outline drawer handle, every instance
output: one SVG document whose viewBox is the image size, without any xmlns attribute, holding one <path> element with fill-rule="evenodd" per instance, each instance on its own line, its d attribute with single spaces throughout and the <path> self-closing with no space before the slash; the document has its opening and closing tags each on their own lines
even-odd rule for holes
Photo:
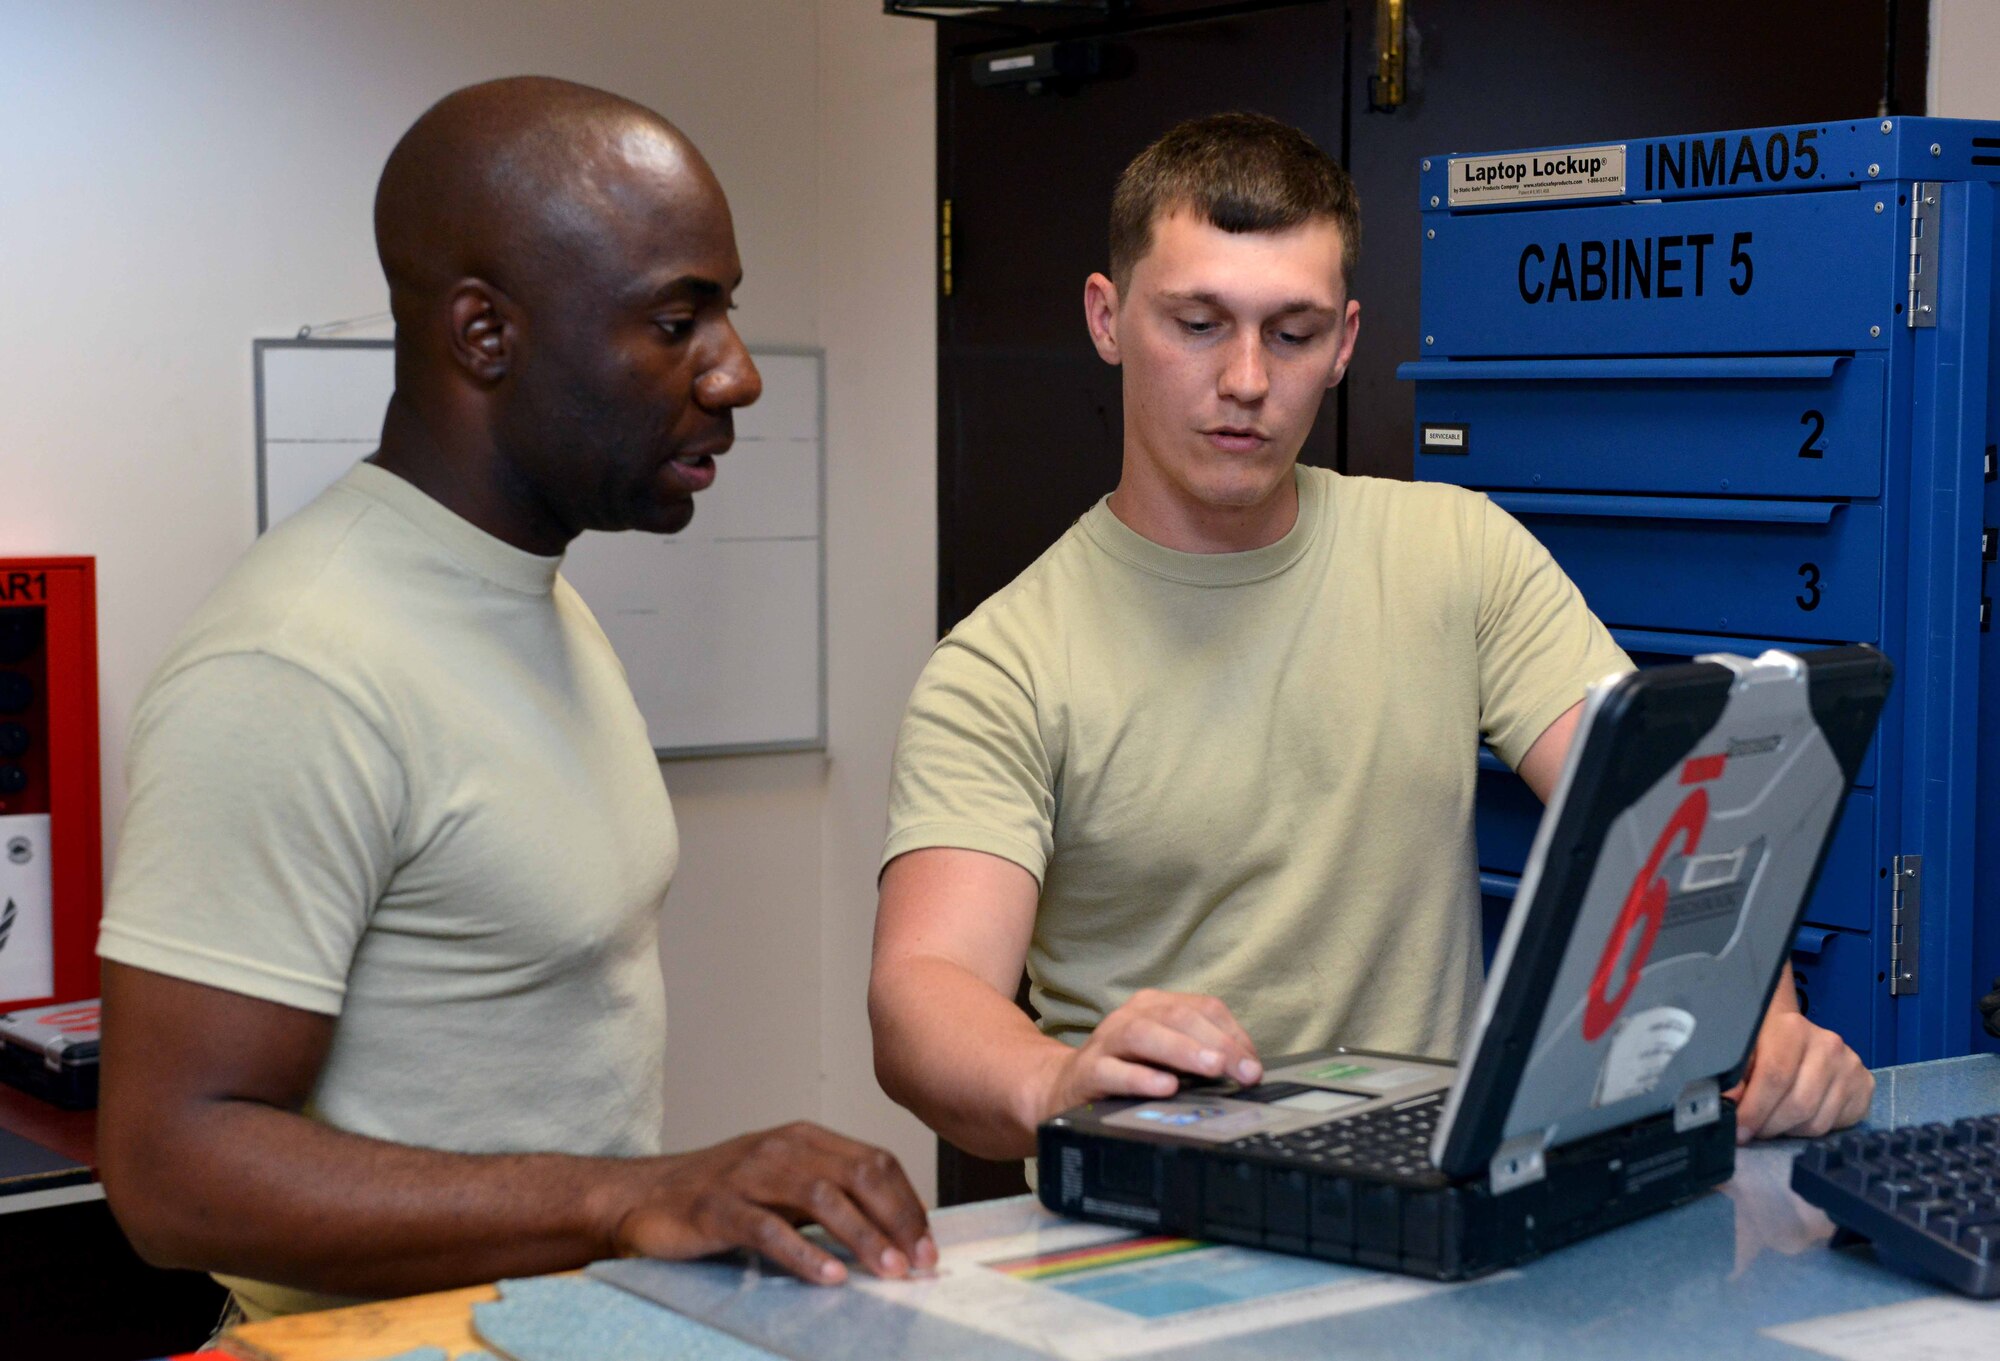
<svg viewBox="0 0 2000 1361">
<path fill-rule="evenodd" d="M 1709 653 L 1723 652 L 1754 657 L 1769 649 L 1796 650 L 1798 643 L 1769 642 L 1734 636 L 1678 633 L 1611 627 L 1610 632 L 1615 642 L 1626 652 L 1647 652 L 1690 658 Z"/>
<path fill-rule="evenodd" d="M 1489 499 L 1516 516 L 1566 516 L 1596 518 L 1673 519 L 1759 523 L 1828 524 L 1844 502 L 1765 500 L 1736 500 L 1713 498 L 1600 496 L 1545 493 L 1492 492 Z"/>
<path fill-rule="evenodd" d="M 1497 381 L 1764 380 L 1827 380 L 1849 356 L 1811 355 L 1677 359 L 1671 358 L 1611 359 L 1410 361 L 1397 366 L 1398 379 L 1426 382 Z"/>
<path fill-rule="evenodd" d="M 1797 930 L 1792 947 L 1792 953 L 1816 956 L 1822 953 L 1827 942 L 1836 935 L 1833 931 L 1810 927 L 1802 927 Z"/>
<path fill-rule="evenodd" d="M 1487 871 L 1482 871 L 1479 876 L 1479 884 L 1482 895 L 1511 901 L 1518 895 L 1520 880 L 1518 876 L 1508 875 Z"/>
<path fill-rule="evenodd" d="M 1479 749 L 1477 764 L 1479 770 L 1496 773 L 1513 774 L 1513 770 L 1483 742 Z"/>
</svg>

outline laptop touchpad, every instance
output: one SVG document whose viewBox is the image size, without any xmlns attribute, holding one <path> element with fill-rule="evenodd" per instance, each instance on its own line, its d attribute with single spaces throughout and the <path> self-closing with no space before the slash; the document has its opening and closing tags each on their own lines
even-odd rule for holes
<svg viewBox="0 0 2000 1361">
<path fill-rule="evenodd" d="M 1277 1099 L 1272 1104 L 1287 1109 L 1320 1113 L 1330 1113 L 1365 1103 L 1370 1098 L 1321 1089 L 1305 1088 L 1294 1094 Z"/>
</svg>

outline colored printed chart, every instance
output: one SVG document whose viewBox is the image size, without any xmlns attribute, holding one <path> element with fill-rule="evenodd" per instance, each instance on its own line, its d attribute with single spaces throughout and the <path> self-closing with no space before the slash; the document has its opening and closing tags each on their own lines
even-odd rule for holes
<svg viewBox="0 0 2000 1361">
<path fill-rule="evenodd" d="M 1130 1238 L 1064 1251 L 1047 1252 L 1023 1257 L 984 1262 L 988 1268 L 1019 1279 L 1041 1281 L 1200 1250 L 1208 1245 L 1196 1240 L 1171 1237 Z"/>
<path fill-rule="evenodd" d="M 1056 1290 L 1145 1319 L 1162 1319 L 1282 1297 L 1327 1286 L 1340 1278 L 1319 1262 L 1191 1243 L 1208 1250 L 1187 1258 L 1132 1270 L 1100 1270 L 1050 1283 Z"/>
<path fill-rule="evenodd" d="M 1067 1361 L 1108 1361 L 1221 1340 L 1287 1324 L 1398 1303 L 1445 1288 L 1431 1282 L 1178 1237 L 1147 1235 L 1090 1225 L 1055 1223 L 1041 1230 L 948 1245 L 934 1278 L 905 1282 L 857 1278 L 850 1287 Z"/>
</svg>

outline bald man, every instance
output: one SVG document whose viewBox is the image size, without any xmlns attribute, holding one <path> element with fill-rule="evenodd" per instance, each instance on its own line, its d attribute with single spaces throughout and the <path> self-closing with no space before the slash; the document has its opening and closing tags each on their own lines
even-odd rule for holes
<svg viewBox="0 0 2000 1361">
<path fill-rule="evenodd" d="M 742 273 L 724 193 L 693 145 L 655 113 L 601 92 L 553 80 L 513 79 L 462 89 L 424 114 L 394 149 L 377 190 L 376 233 L 397 326 L 394 387 L 378 452 L 254 546 L 195 615 L 140 698 L 130 746 L 130 800 L 103 928 L 105 1031 L 100 1157 L 112 1210 L 149 1261 L 216 1272 L 249 1317 L 563 1269 L 621 1253 L 682 1257 L 750 1247 L 811 1282 L 839 1282 L 847 1269 L 794 1227 L 815 1219 L 869 1271 L 894 1277 L 936 1261 L 920 1201 L 890 1155 L 804 1123 L 661 1157 L 665 1024 L 659 912 L 679 856 L 669 799 L 621 667 L 588 610 L 559 575 L 560 554 L 582 530 L 680 530 L 732 440 L 731 410 L 757 400 L 761 381 L 727 314 Z"/>
</svg>

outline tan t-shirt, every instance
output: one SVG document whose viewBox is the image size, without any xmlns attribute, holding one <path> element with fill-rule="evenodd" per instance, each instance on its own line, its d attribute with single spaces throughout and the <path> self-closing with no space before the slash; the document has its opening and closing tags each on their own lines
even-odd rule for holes
<svg viewBox="0 0 2000 1361">
<path fill-rule="evenodd" d="M 469 1152 L 657 1153 L 662 1133 L 665 1005 L 658 915 L 679 855 L 676 830 L 660 771 L 620 664 L 589 611 L 558 574 L 559 559 L 529 555 L 485 534 L 400 478 L 365 463 L 254 546 L 192 619 L 139 700 L 129 753 L 130 796 L 98 951 L 110 960 L 339 1019 L 307 1112 L 339 1129 L 405 1144 Z M 340 1302 L 324 1295 L 227 1279 L 254 1317 Z"/>
<path fill-rule="evenodd" d="M 1027 967 L 1043 1031 L 1073 1044 L 1141 987 L 1214 994 L 1229 1004 L 1266 1057 L 1339 1042 L 1442 1057 L 1456 1053 L 1482 977 L 1472 816 L 1479 737 L 1512 765 L 1593 680 L 1631 665 L 1539 542 L 1482 495 L 1446 485 L 1401 483 L 1298 468 L 1299 521 L 1280 542 L 1245 553 L 1191 556 L 1145 540 L 1100 502 L 1036 562 L 941 641 L 919 680 L 898 737 L 884 862 L 921 847 L 958 847 L 991 853 L 1024 866 L 1042 885 Z"/>
</svg>

